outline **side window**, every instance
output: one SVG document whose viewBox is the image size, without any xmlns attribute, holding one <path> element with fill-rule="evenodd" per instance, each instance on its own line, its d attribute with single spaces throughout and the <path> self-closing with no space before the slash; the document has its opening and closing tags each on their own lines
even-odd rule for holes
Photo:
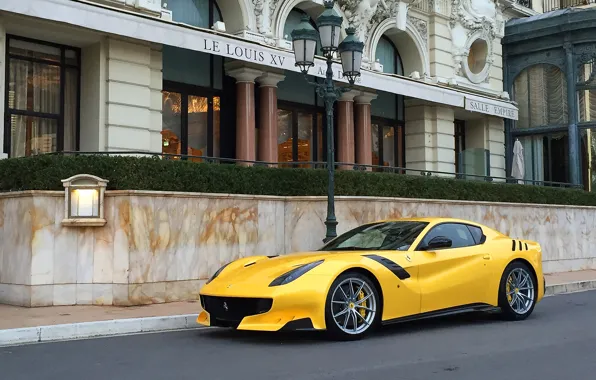
<svg viewBox="0 0 596 380">
<path fill-rule="evenodd" d="M 428 244 L 429 241 L 438 236 L 443 236 L 451 239 L 453 243 L 451 248 L 458 248 L 471 246 L 475 245 L 475 240 L 467 226 L 463 224 L 449 223 L 441 224 L 435 227 L 427 234 L 423 240 L 424 245 Z"/>
<path fill-rule="evenodd" d="M 468 227 L 473 237 L 476 244 L 481 244 L 482 239 L 483 235 L 483 232 L 481 228 L 474 226 L 469 225 L 466 227 Z"/>
</svg>

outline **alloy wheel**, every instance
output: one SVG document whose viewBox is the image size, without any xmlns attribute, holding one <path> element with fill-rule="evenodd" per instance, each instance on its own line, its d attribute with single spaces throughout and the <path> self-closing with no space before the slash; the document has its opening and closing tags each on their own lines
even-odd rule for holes
<svg viewBox="0 0 596 380">
<path fill-rule="evenodd" d="M 377 302 L 373 290 L 369 284 L 361 279 L 352 277 L 344 280 L 337 285 L 332 294 L 331 301 L 331 314 L 336 325 L 342 332 L 353 335 L 357 335 L 366 331 L 374 322 L 377 311 Z"/>
</svg>

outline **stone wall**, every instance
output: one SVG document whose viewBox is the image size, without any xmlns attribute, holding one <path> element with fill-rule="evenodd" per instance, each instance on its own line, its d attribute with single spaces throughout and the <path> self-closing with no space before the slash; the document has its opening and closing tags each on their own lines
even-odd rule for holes
<svg viewBox="0 0 596 380">
<path fill-rule="evenodd" d="M 196 299 L 201 286 L 222 265 L 231 260 L 250 255 L 268 255 L 320 248 L 325 231 L 326 197 L 275 197 L 123 191 L 111 191 L 106 194 L 106 226 L 95 228 L 61 227 L 64 212 L 62 192 L 27 192 L 0 194 L 0 302 L 25 306 L 38 306 L 84 304 L 109 305 L 135 305 Z M 526 238 L 541 242 L 544 253 L 544 268 L 547 273 L 585 269 L 596 269 L 596 256 L 590 248 L 596 245 L 596 234 L 591 231 L 596 219 L 596 208 L 547 206 L 402 199 L 380 199 L 340 197 L 337 202 L 338 233 L 343 232 L 360 224 L 380 219 L 407 216 L 449 216 L 473 220 L 495 228 L 516 238 Z"/>
</svg>

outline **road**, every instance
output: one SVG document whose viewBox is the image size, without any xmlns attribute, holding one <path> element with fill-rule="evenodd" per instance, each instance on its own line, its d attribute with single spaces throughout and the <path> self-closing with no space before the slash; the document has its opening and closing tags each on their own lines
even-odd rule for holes
<svg viewBox="0 0 596 380">
<path fill-rule="evenodd" d="M 154 379 L 231 380 L 295 380 L 357 379 L 362 380 L 491 380 L 533 380 L 572 380 L 595 379 L 596 366 L 596 291 L 545 298 L 528 320 L 521 322 L 503 322 L 492 316 L 463 316 L 407 323 L 389 327 L 365 340 L 353 342 L 328 342 L 318 334 L 262 334 L 213 329 L 118 337 L 0 348 L 0 378 L 14 380 L 27 379 L 76 380 L 150 380 Z"/>
</svg>

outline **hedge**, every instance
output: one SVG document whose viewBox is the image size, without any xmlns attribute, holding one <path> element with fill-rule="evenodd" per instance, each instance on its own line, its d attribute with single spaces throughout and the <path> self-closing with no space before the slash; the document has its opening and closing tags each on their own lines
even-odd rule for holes
<svg viewBox="0 0 596 380">
<path fill-rule="evenodd" d="M 322 196 L 327 194 L 327 170 L 253 167 L 243 167 L 231 164 L 205 164 L 146 157 L 87 155 L 74 156 L 44 155 L 31 157 L 0 160 L 0 192 L 28 190 L 63 190 L 61 180 L 80 173 L 92 174 L 109 180 L 108 190 L 143 190 L 288 196 Z M 596 205 L 596 194 L 577 189 L 567 189 L 550 187 L 462 180 L 424 176 L 354 171 L 336 171 L 335 188 L 336 195 L 351 196 L 370 196 L 460 200 L 575 205 Z"/>
</svg>

